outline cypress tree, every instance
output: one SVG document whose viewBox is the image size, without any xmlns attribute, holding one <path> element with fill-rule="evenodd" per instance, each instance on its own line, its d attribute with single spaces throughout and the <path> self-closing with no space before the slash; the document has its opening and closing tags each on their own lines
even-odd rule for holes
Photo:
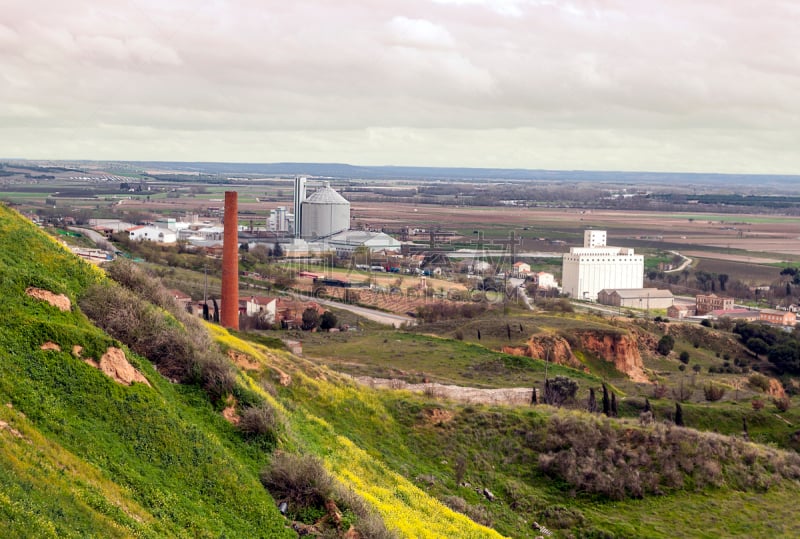
<svg viewBox="0 0 800 539">
<path fill-rule="evenodd" d="M 602 386 L 603 390 L 603 395 L 602 402 L 603 412 L 606 416 L 610 416 L 611 410 L 610 405 L 610 401 L 607 387 L 603 382 Z"/>
<path fill-rule="evenodd" d="M 682 407 L 681 407 L 680 403 L 676 402 L 675 417 L 675 424 L 678 426 L 684 426 Z"/>
<path fill-rule="evenodd" d="M 213 310 L 214 308 L 213 317 L 213 321 L 214 323 L 218 323 L 220 322 L 219 311 L 218 303 L 217 303 L 216 299 L 212 298 Z"/>
<path fill-rule="evenodd" d="M 612 417 L 617 417 L 618 415 L 617 402 L 616 398 L 615 393 L 611 392 L 611 413 Z"/>
<path fill-rule="evenodd" d="M 595 413 L 597 410 L 597 405 L 595 393 L 594 388 L 590 388 L 589 393 L 588 407 L 588 411 L 591 413 Z"/>
<path fill-rule="evenodd" d="M 644 412 L 652 412 L 652 408 L 648 398 L 646 398 L 645 403 Z"/>
</svg>

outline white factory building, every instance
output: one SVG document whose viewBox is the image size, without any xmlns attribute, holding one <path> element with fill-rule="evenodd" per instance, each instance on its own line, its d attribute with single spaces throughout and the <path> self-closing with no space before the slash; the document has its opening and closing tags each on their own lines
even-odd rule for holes
<svg viewBox="0 0 800 539">
<path fill-rule="evenodd" d="M 643 289 L 644 263 L 644 255 L 636 255 L 632 248 L 606 246 L 606 231 L 598 230 L 586 230 L 584 234 L 584 247 L 571 247 L 569 253 L 563 256 L 562 271 L 562 292 L 577 299 L 597 300 L 599 292 L 604 289 Z"/>
<path fill-rule="evenodd" d="M 171 244 L 177 242 L 177 234 L 170 230 L 163 228 L 152 226 L 136 226 L 131 228 L 127 231 L 130 239 L 133 241 L 150 241 L 160 243 Z"/>
</svg>

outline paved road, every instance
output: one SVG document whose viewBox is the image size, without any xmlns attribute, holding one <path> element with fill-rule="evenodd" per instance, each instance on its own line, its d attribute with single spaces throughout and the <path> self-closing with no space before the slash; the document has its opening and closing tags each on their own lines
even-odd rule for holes
<svg viewBox="0 0 800 539">
<path fill-rule="evenodd" d="M 86 228 L 78 227 L 68 227 L 68 229 L 85 235 L 97 244 L 102 241 L 107 241 L 107 239 L 101 234 L 94 230 Z"/>
<path fill-rule="evenodd" d="M 679 256 L 684 259 L 680 266 L 674 269 L 670 270 L 665 270 L 664 273 L 672 273 L 679 272 L 683 270 L 691 264 L 693 260 L 692 259 L 681 254 L 676 251 L 669 251 L 673 254 Z"/>
<path fill-rule="evenodd" d="M 294 296 L 307 300 L 314 301 L 322 305 L 336 308 L 348 311 L 373 321 L 392 326 L 396 328 L 406 325 L 416 325 L 416 320 L 411 317 L 384 312 L 355 305 L 351 305 L 329 300 L 317 298 L 295 293 Z"/>
</svg>

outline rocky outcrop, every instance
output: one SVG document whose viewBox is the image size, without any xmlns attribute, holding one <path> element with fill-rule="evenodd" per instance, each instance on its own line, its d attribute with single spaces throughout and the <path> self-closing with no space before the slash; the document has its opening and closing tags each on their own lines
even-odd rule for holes
<svg viewBox="0 0 800 539">
<path fill-rule="evenodd" d="M 231 395 L 229 395 L 225 402 L 225 407 L 222 412 L 223 418 L 230 423 L 234 425 L 239 425 L 241 418 L 237 410 L 237 405 L 238 403 L 235 397 Z"/>
<path fill-rule="evenodd" d="M 590 331 L 576 333 L 581 342 L 581 348 L 613 363 L 617 370 L 624 373 L 634 381 L 646 383 L 650 381 L 644 373 L 644 367 L 636 339 L 630 334 Z"/>
<path fill-rule="evenodd" d="M 69 311 L 71 308 L 71 302 L 69 298 L 63 294 L 55 294 L 50 291 L 33 287 L 28 287 L 25 293 L 29 296 L 39 300 L 45 301 L 62 311 Z"/>
<path fill-rule="evenodd" d="M 637 382 L 650 382 L 644 372 L 644 368 L 637 338 L 631 334 L 593 330 L 574 332 L 571 336 L 579 349 L 593 354 L 605 360 L 613 363 L 615 368 Z M 584 365 L 577 359 L 567 339 L 561 336 L 552 334 L 538 334 L 532 336 L 526 345 L 521 347 L 504 347 L 503 351 L 507 353 L 541 359 L 548 359 L 552 362 L 576 368 L 585 369 Z"/>
<path fill-rule="evenodd" d="M 563 337 L 553 334 L 537 334 L 530 337 L 526 345 L 521 347 L 503 347 L 502 352 L 510 354 L 517 355 L 540 359 L 544 359 L 554 363 L 568 366 L 579 369 L 583 369 L 584 367 L 574 354 L 568 342 Z"/>
<path fill-rule="evenodd" d="M 121 349 L 113 347 L 109 347 L 106 352 L 101 358 L 99 363 L 91 359 L 83 360 L 88 364 L 99 369 L 109 377 L 122 384 L 128 386 L 135 382 L 143 383 L 150 386 L 149 381 L 130 364 L 126 358 L 124 353 Z"/>
</svg>

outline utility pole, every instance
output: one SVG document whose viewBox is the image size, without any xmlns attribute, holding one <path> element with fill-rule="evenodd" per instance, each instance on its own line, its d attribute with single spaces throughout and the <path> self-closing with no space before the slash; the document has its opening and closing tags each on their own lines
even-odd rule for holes
<svg viewBox="0 0 800 539">
<path fill-rule="evenodd" d="M 207 271 L 207 266 L 208 265 L 204 264 L 204 293 L 203 300 L 205 305 L 207 301 L 207 290 L 208 286 Z"/>
</svg>

